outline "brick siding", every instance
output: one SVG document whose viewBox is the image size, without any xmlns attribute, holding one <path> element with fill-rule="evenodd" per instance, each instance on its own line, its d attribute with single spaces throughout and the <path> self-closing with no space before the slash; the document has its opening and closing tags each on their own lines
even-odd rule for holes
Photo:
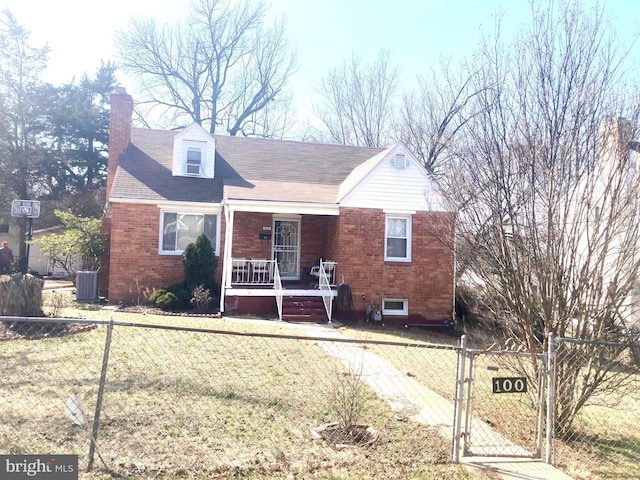
<svg viewBox="0 0 640 480">
<path fill-rule="evenodd" d="M 420 315 L 427 320 L 450 319 L 453 307 L 454 285 L 453 231 L 455 216 L 451 213 L 417 212 L 412 218 L 412 245 L 411 262 L 384 262 L 384 245 L 385 215 L 383 211 L 348 208 L 342 208 L 337 223 L 338 250 L 335 256 L 338 262 L 338 279 L 350 285 L 356 309 L 362 309 L 362 295 L 366 295 L 365 306 L 375 302 L 380 303 L 385 298 L 409 299 L 409 315 Z"/>
</svg>

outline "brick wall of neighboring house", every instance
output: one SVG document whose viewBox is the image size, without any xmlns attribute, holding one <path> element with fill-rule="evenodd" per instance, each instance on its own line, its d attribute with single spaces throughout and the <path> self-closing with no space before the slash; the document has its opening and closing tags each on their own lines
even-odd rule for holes
<svg viewBox="0 0 640 480">
<path fill-rule="evenodd" d="M 385 215 L 383 211 L 348 208 L 341 208 L 340 215 L 337 220 L 337 240 L 340 246 L 337 254 L 339 282 L 343 279 L 350 286 L 356 309 L 362 309 L 362 295 L 366 296 L 365 306 L 375 302 L 380 303 L 383 298 L 409 299 L 409 315 L 420 315 L 427 320 L 436 320 L 450 318 L 452 313 L 454 290 L 453 228 L 455 219 L 454 213 L 417 212 L 412 218 L 412 262 L 384 262 L 384 243 Z"/>
</svg>

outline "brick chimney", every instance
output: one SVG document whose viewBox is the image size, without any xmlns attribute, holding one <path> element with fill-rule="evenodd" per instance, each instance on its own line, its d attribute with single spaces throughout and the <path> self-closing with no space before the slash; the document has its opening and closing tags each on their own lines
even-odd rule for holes
<svg viewBox="0 0 640 480">
<path fill-rule="evenodd" d="M 126 151 L 131 139 L 131 124 L 133 108 L 133 100 L 124 87 L 116 87 L 114 91 L 110 96 L 110 112 L 109 135 L 109 152 L 107 170 L 107 177 L 106 198 L 108 203 L 110 193 L 120 156 Z"/>
<path fill-rule="evenodd" d="M 109 153 L 107 167 L 107 176 L 106 199 L 102 220 L 102 226 L 101 230 L 109 251 L 111 247 L 111 208 L 109 202 L 110 191 L 121 155 L 126 151 L 131 140 L 131 123 L 133 108 L 133 101 L 131 96 L 127 94 L 124 87 L 116 87 L 115 91 L 110 95 L 110 100 Z M 110 269 L 110 258 L 108 254 L 101 258 L 101 263 L 99 277 L 99 292 L 100 296 L 108 297 Z"/>
<path fill-rule="evenodd" d="M 627 119 L 619 117 L 613 117 L 608 119 L 600 128 L 599 134 L 600 138 L 600 161 L 603 165 L 608 165 L 611 167 L 626 163 L 630 146 L 635 134 L 633 123 Z"/>
</svg>

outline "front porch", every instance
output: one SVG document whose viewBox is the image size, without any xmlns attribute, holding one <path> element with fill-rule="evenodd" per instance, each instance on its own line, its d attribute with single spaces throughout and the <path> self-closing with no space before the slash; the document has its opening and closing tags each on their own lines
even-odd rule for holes
<svg viewBox="0 0 640 480">
<path fill-rule="evenodd" d="M 335 279 L 336 262 L 327 262 L 321 261 L 319 265 L 307 269 L 300 280 L 282 280 L 277 260 L 231 258 L 231 266 L 228 270 L 227 280 L 224 291 L 226 310 L 238 314 L 276 315 L 282 320 L 331 321 L 334 301 L 338 294 Z"/>
</svg>

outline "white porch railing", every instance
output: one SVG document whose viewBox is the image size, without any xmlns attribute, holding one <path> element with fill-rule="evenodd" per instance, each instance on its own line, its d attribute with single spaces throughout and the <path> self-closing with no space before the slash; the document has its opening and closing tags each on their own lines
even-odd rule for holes
<svg viewBox="0 0 640 480">
<path fill-rule="evenodd" d="M 274 285 L 274 273 L 276 265 L 275 260 L 236 258 L 232 258 L 232 269 L 230 277 L 230 285 Z"/>
<path fill-rule="evenodd" d="M 279 320 L 282 321 L 283 299 L 283 289 L 277 262 L 274 262 L 273 270 L 274 276 L 274 285 L 275 295 Z"/>
<path fill-rule="evenodd" d="M 332 320 L 332 308 L 333 298 L 331 284 L 332 279 L 328 276 L 334 274 L 335 266 L 335 262 L 329 262 L 333 265 L 328 265 L 321 260 L 318 279 L 319 279 L 319 288 L 321 292 L 324 305 L 329 324 Z"/>
</svg>

